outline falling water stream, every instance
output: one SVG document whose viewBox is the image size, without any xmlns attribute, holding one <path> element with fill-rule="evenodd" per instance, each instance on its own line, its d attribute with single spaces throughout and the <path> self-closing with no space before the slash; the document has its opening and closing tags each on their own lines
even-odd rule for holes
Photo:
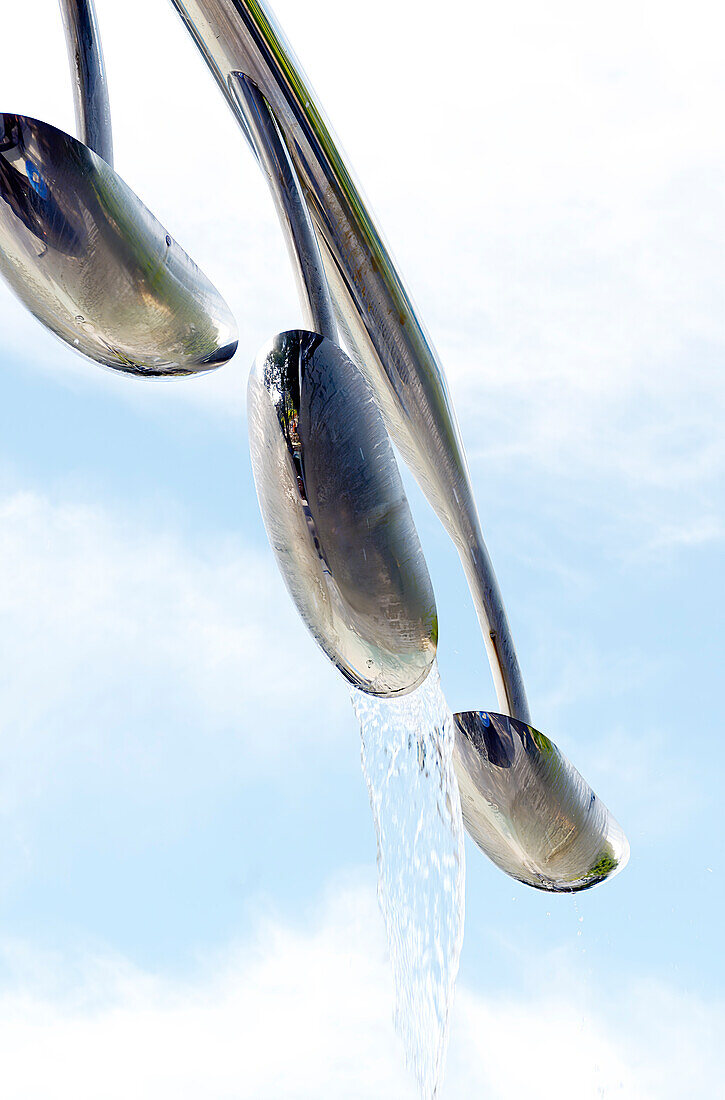
<svg viewBox="0 0 725 1100">
<path fill-rule="evenodd" d="M 447 1050 L 449 1017 L 463 936 L 465 872 L 463 830 L 459 794 L 452 762 L 453 720 L 441 689 L 436 665 L 418 689 L 400 699 L 382 699 L 352 690 L 353 705 L 361 728 L 363 766 L 375 822 L 378 853 L 378 894 L 389 943 L 396 993 L 395 1023 L 406 1050 L 407 1059 L 416 1075 L 423 1100 L 435 1100 L 441 1079 Z"/>
</svg>

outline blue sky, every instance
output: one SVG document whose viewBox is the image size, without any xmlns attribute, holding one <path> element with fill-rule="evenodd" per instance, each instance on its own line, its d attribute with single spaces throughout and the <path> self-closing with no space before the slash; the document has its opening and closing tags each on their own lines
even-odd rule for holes
<svg viewBox="0 0 725 1100">
<path fill-rule="evenodd" d="M 692 3 L 685 13 L 646 3 L 595 5 L 523 2 L 465 10 L 471 31 L 437 23 L 433 8 L 371 0 L 351 35 L 330 0 L 274 5 L 350 155 L 441 353 L 459 412 L 486 536 L 503 587 L 537 725 L 556 740 L 623 824 L 632 845 L 631 864 L 618 879 L 574 900 L 525 890 L 468 847 L 466 931 L 443 1097 L 652 1098 L 715 1095 L 724 1027 L 720 707 L 723 604 L 723 279 L 725 139 L 719 115 L 724 92 L 715 4 Z M 415 1096 L 392 1025 L 392 986 L 375 895 L 374 836 L 347 689 L 298 622 L 267 547 L 252 484 L 243 404 L 249 363 L 270 335 L 300 322 L 288 261 L 261 176 L 170 5 L 98 0 L 114 111 L 117 168 L 225 293 L 240 323 L 240 350 L 230 365 L 204 379 L 143 383 L 99 371 L 57 343 L 0 287 L 4 395 L 0 452 L 0 550 L 4 703 L 0 725 L 0 1077 L 11 1099 L 150 1097 L 354 1100 Z M 442 684 L 454 710 L 495 702 L 478 629 L 455 553 L 414 485 L 409 492 L 438 598 Z M 2 105 L 73 129 L 71 100 L 56 4 L 47 0 L 33 55 L 3 58 Z"/>
</svg>

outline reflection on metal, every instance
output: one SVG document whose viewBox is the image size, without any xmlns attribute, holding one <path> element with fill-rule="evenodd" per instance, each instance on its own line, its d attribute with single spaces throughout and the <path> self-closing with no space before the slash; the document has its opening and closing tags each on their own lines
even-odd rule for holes
<svg viewBox="0 0 725 1100">
<path fill-rule="evenodd" d="M 113 167 L 113 148 L 110 109 L 103 55 L 94 6 L 92 0 L 60 0 L 72 80 L 77 131 L 79 139 Z"/>
<path fill-rule="evenodd" d="M 527 885 L 554 892 L 572 892 L 590 888 L 621 871 L 629 857 L 629 846 L 622 829 L 575 768 L 548 738 L 528 725 L 502 715 L 483 712 L 468 712 L 455 715 L 454 763 L 460 791 L 464 824 L 480 848 L 505 872 Z"/>
<path fill-rule="evenodd" d="M 294 330 L 277 336 L 258 358 L 249 381 L 248 412 L 253 469 L 264 522 L 283 577 L 302 618 L 326 654 L 354 686 L 375 696 L 403 695 L 419 685 L 428 674 L 436 653 L 437 617 L 431 584 L 391 447 L 373 395 L 358 369 L 333 342 L 315 333 Z"/>
<path fill-rule="evenodd" d="M 0 114 L 0 271 L 29 311 L 65 342 L 97 362 L 124 372 L 142 375 L 184 375 L 212 369 L 230 359 L 237 347 L 236 325 L 227 304 L 206 277 L 109 165 L 82 143 L 50 125 L 20 115 Z"/>
</svg>

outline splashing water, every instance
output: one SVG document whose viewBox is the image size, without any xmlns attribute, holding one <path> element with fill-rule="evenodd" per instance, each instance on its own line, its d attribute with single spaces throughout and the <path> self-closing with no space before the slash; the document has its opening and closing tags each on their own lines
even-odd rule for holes
<svg viewBox="0 0 725 1100">
<path fill-rule="evenodd" d="M 395 1025 L 405 1045 L 408 1063 L 414 1068 L 423 1100 L 435 1100 L 441 1078 L 447 1049 L 449 1016 L 463 936 L 465 872 L 463 830 L 459 793 L 452 762 L 453 721 L 441 689 L 438 671 L 435 665 L 422 686 L 401 699 L 381 699 L 353 690 L 352 697 L 362 736 L 362 762 L 375 822 L 378 853 L 378 896 L 387 931 L 396 990 Z"/>
</svg>

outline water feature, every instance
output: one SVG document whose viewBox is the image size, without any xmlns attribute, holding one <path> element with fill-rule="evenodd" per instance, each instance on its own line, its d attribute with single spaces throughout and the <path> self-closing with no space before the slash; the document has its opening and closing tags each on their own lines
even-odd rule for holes
<svg viewBox="0 0 725 1100">
<path fill-rule="evenodd" d="M 436 664 L 422 685 L 401 698 L 377 698 L 353 689 L 351 693 L 362 736 L 362 762 L 375 822 L 378 854 L 378 895 L 388 937 L 396 992 L 395 1024 L 405 1046 L 407 1059 L 416 1075 L 423 1100 L 434 1100 L 438 1092 L 447 1051 L 449 1019 L 463 936 L 465 871 L 463 829 L 459 793 L 452 762 L 453 720 L 442 692 Z"/>
</svg>

